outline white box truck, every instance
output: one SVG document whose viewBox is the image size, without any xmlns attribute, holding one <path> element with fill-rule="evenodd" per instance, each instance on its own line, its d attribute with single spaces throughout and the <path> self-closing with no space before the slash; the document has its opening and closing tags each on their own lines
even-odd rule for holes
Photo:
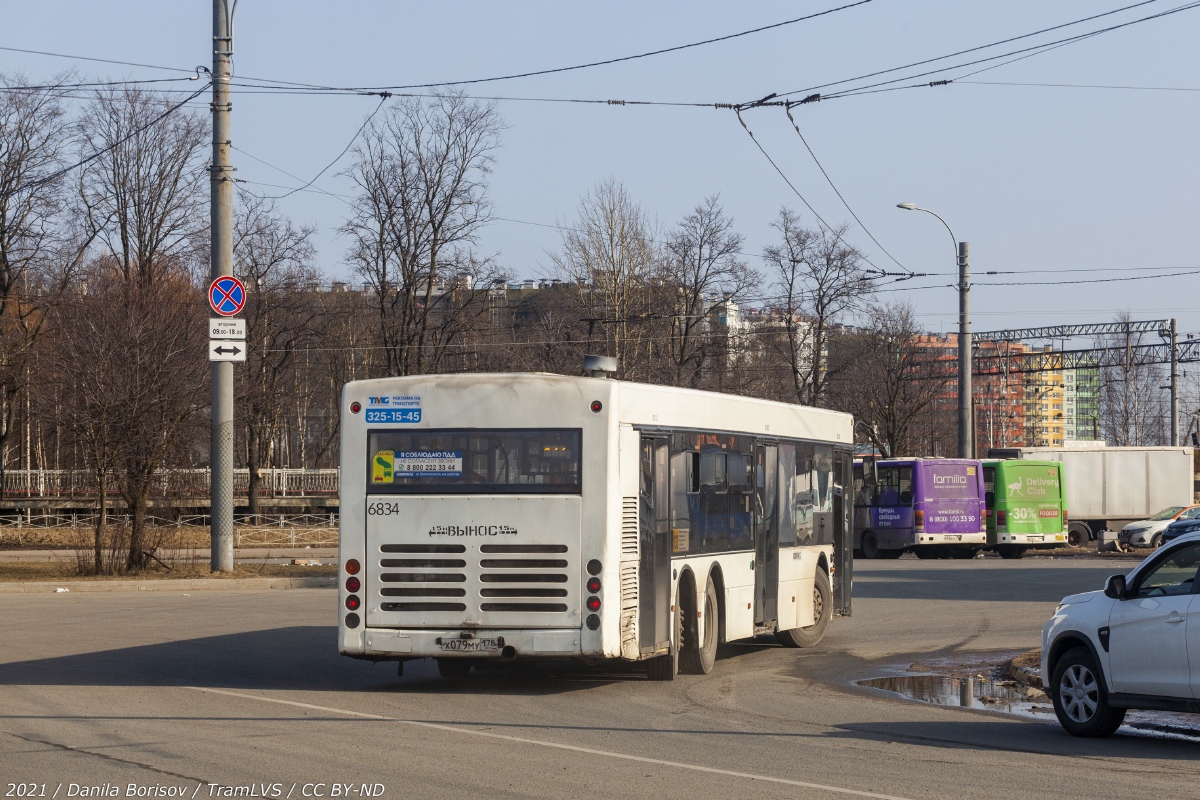
<svg viewBox="0 0 1200 800">
<path fill-rule="evenodd" d="M 1130 521 L 1145 519 L 1170 506 L 1190 505 L 1195 502 L 1195 455 L 1192 447 L 1108 447 L 1100 443 L 1069 442 L 1065 447 L 990 448 L 990 458 L 1010 458 L 1055 460 L 1063 462 L 1067 509 L 1069 517 L 1068 543 L 1076 547 L 1096 537 L 1101 530 L 1119 530 Z"/>
</svg>

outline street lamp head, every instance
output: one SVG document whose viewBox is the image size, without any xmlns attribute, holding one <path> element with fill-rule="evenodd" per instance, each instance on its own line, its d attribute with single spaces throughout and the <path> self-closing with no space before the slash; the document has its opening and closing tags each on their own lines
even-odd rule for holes
<svg viewBox="0 0 1200 800">
<path fill-rule="evenodd" d="M 917 210 L 918 206 L 914 203 L 908 202 L 897 203 L 898 208 L 906 210 Z"/>
</svg>

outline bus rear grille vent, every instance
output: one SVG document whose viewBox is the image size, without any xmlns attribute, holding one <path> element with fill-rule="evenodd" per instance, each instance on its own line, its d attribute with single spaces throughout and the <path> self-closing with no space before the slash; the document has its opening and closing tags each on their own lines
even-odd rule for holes
<svg viewBox="0 0 1200 800">
<path fill-rule="evenodd" d="M 637 618 L 638 606 L 638 564 L 634 562 L 621 563 L 620 571 L 621 620 L 620 626 L 623 655 L 629 652 L 636 653 L 638 646 Z"/>
<path fill-rule="evenodd" d="M 543 573 L 482 573 L 479 579 L 484 583 L 566 583 L 569 577 L 565 574 Z"/>
<path fill-rule="evenodd" d="M 445 573 L 441 572 L 421 573 L 406 573 L 390 572 L 379 575 L 379 580 L 383 582 L 402 583 L 449 582 L 461 583 L 466 581 L 466 575 L 459 573 Z"/>
<path fill-rule="evenodd" d="M 382 611 L 403 612 L 465 611 L 466 607 L 464 603 L 442 602 L 404 602 L 400 603 L 382 603 L 380 607 Z"/>
<path fill-rule="evenodd" d="M 535 569 L 559 569 L 567 567 L 568 563 L 565 559 L 482 559 L 479 564 L 484 568 L 512 568 Z"/>
<path fill-rule="evenodd" d="M 565 553 L 568 549 L 566 545 L 550 544 L 491 545 L 486 544 L 480 546 L 480 552 L 487 554 L 518 554 Z"/>
<path fill-rule="evenodd" d="M 510 588 L 489 588 L 480 589 L 480 596 L 485 597 L 509 598 L 554 597 L 565 597 L 569 594 L 565 588 L 538 588 L 532 587 Z"/>
<path fill-rule="evenodd" d="M 380 589 L 380 595 L 387 597 L 465 597 L 466 591 L 462 588 L 434 587 L 385 587 Z"/>
<path fill-rule="evenodd" d="M 621 552 L 622 560 L 636 559 L 638 555 L 639 530 L 638 525 L 638 497 L 623 497 L 622 502 Z"/>
<path fill-rule="evenodd" d="M 621 564 L 620 573 L 621 605 L 622 610 L 636 610 L 638 606 L 638 565 L 635 563 Z"/>
<path fill-rule="evenodd" d="M 464 545 L 444 544 L 384 544 L 380 546 L 380 551 L 386 553 L 434 553 L 438 554 L 453 553 L 464 553 L 466 549 Z"/>
<path fill-rule="evenodd" d="M 537 603 L 505 602 L 501 603 L 487 602 L 480 605 L 482 611 L 503 612 L 540 612 L 557 613 L 566 612 L 568 608 L 566 604 L 550 603 Z"/>
<path fill-rule="evenodd" d="M 380 566 L 386 568 L 393 568 L 398 567 L 411 568 L 415 567 L 428 568 L 451 569 L 455 568 L 462 569 L 466 564 L 464 559 L 426 558 L 413 558 L 411 559 L 380 559 Z"/>
</svg>

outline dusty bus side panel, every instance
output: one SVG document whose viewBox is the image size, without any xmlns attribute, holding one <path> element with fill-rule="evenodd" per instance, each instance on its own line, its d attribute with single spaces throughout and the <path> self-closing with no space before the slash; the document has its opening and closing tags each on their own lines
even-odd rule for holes
<svg viewBox="0 0 1200 800">
<path fill-rule="evenodd" d="M 349 592 L 345 589 L 344 566 L 349 559 L 354 559 L 366 566 L 366 502 L 344 502 L 344 498 L 365 499 L 366 482 L 367 446 L 365 428 L 360 416 L 348 413 L 350 400 L 349 391 L 358 391 L 352 383 L 344 387 L 341 399 L 340 462 L 340 495 L 343 501 L 339 503 L 338 600 L 338 615 L 346 614 L 345 602 Z M 365 653 L 364 624 L 352 630 L 340 625 L 339 653 L 353 655 Z"/>
</svg>

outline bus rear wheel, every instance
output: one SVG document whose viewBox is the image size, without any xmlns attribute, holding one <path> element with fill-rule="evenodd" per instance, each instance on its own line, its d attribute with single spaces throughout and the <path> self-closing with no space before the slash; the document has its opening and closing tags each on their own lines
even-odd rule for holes
<svg viewBox="0 0 1200 800">
<path fill-rule="evenodd" d="M 875 533 L 872 531 L 863 532 L 861 543 L 861 551 L 865 559 L 878 559 L 884 557 L 881 553 Z"/>
<path fill-rule="evenodd" d="M 776 632 L 776 639 L 786 647 L 804 648 L 817 646 L 824 638 L 832 617 L 832 596 L 829 578 L 823 569 L 818 569 L 815 576 L 813 599 L 813 608 L 814 624 L 811 626 Z"/>
<path fill-rule="evenodd" d="M 686 640 L 681 647 L 680 658 L 680 671 L 692 674 L 707 674 L 711 672 L 716 660 L 718 640 L 718 608 L 716 591 L 711 578 L 707 582 L 704 600 L 704 607 L 702 616 L 698 622 L 695 614 L 688 613 Z M 702 640 L 697 631 L 700 626 L 699 621 L 703 621 L 704 634 Z"/>
<path fill-rule="evenodd" d="M 1023 558 L 1026 548 L 1014 545 L 1002 545 L 997 547 L 997 551 L 1002 558 L 1012 560 Z"/>
<path fill-rule="evenodd" d="M 1085 545 L 1091 537 L 1090 533 L 1090 529 L 1085 523 L 1071 523 L 1068 529 L 1067 538 L 1068 545 L 1072 547 L 1079 547 Z"/>
<path fill-rule="evenodd" d="M 950 549 L 950 557 L 953 559 L 967 560 L 974 559 L 978 551 L 972 548 L 966 547 L 954 547 Z"/>
</svg>

